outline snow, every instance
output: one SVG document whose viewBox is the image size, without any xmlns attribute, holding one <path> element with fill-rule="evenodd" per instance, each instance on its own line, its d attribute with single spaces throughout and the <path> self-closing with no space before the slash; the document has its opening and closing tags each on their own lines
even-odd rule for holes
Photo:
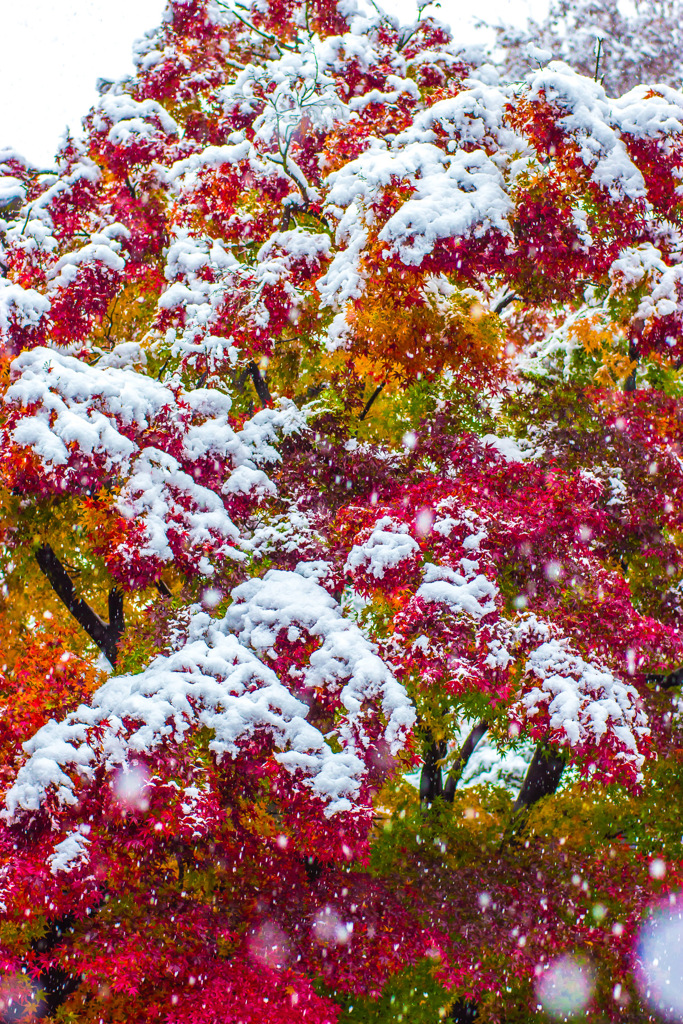
<svg viewBox="0 0 683 1024">
<path fill-rule="evenodd" d="M 522 450 L 520 444 L 516 439 L 509 437 L 501 437 L 491 434 L 483 435 L 481 439 L 483 444 L 494 449 L 509 463 L 523 462 L 529 459 L 530 455 Z"/>
<path fill-rule="evenodd" d="M 113 224 L 103 231 L 92 235 L 90 243 L 61 257 L 47 274 L 50 292 L 67 287 L 77 277 L 77 268 L 88 263 L 101 263 L 113 273 L 119 274 L 125 269 L 125 260 L 118 254 L 121 247 L 119 239 L 128 237 L 130 233 L 123 225 Z"/>
<path fill-rule="evenodd" d="M 242 547 L 246 550 L 252 551 L 257 558 L 273 558 L 283 554 L 300 556 L 307 551 L 317 552 L 325 547 L 326 541 L 322 534 L 317 531 L 311 516 L 293 504 L 284 513 L 271 515 L 265 523 L 257 525 L 249 539 L 243 542 Z"/>
<path fill-rule="evenodd" d="M 0 209 L 10 204 L 17 199 L 23 199 L 25 195 L 25 187 L 20 180 L 11 175 L 0 175 Z"/>
<path fill-rule="evenodd" d="M 145 432 L 167 416 L 173 416 L 175 429 L 182 434 L 183 451 L 192 462 L 211 456 L 233 459 L 234 466 L 252 469 L 281 460 L 276 445 L 280 438 L 306 430 L 306 416 L 291 400 L 281 399 L 275 407 L 259 411 L 235 433 L 227 421 L 231 403 L 228 396 L 215 390 L 201 389 L 180 396 L 161 382 L 126 366 L 109 365 L 106 358 L 94 366 L 53 350 L 37 347 L 18 356 L 11 364 L 12 381 L 3 398 L 6 406 L 24 412 L 11 434 L 15 443 L 32 449 L 47 464 L 67 464 L 74 443 L 82 454 L 103 457 L 105 468 L 123 473 L 130 469 L 132 457 L 139 449 L 131 434 L 142 442 Z M 253 478 L 267 488 L 268 482 L 262 473 Z M 188 422 L 194 415 L 207 417 L 203 423 Z"/>
<path fill-rule="evenodd" d="M 680 136 L 683 132 L 683 93 L 663 84 L 639 85 L 619 98 L 611 101 L 613 117 L 621 132 L 638 139 L 659 139 Z"/>
<path fill-rule="evenodd" d="M 279 440 L 280 436 L 287 437 L 301 433 L 308 429 L 306 421 L 306 410 L 298 408 L 294 402 L 286 398 L 280 398 L 274 408 L 262 409 L 246 422 L 237 434 L 244 454 L 237 457 L 237 465 L 253 465 L 257 467 L 282 461 L 281 456 L 275 445 Z"/>
<path fill-rule="evenodd" d="M 338 308 L 350 300 L 359 298 L 363 293 L 366 275 L 361 266 L 361 257 L 369 236 L 368 232 L 359 225 L 359 210 L 356 203 L 351 203 L 344 214 L 337 231 L 337 241 L 347 241 L 347 247 L 336 252 L 325 274 L 317 281 L 316 286 L 320 294 L 322 305 Z M 346 323 L 343 313 L 336 329 L 330 332 L 333 339 L 345 331 Z"/>
<path fill-rule="evenodd" d="M 414 721 L 414 712 L 405 691 L 355 624 L 344 618 L 336 601 L 308 575 L 271 570 L 261 579 L 253 579 L 235 589 L 233 595 L 235 602 L 226 614 L 225 624 L 237 633 L 242 643 L 251 647 L 262 656 L 268 657 L 281 631 L 302 630 L 321 641 L 320 647 L 311 655 L 309 667 L 304 670 L 302 685 L 313 690 L 324 686 L 327 693 L 337 693 L 347 719 L 338 728 L 339 736 L 351 747 L 355 736 L 364 737 L 363 719 L 367 714 L 367 702 L 377 702 L 386 720 L 385 737 L 393 753 L 397 751 Z"/>
<path fill-rule="evenodd" d="M 419 265 L 439 241 L 455 237 L 480 237 L 490 230 L 510 235 L 508 219 L 513 203 L 505 191 L 503 177 L 491 158 L 481 149 L 447 154 L 431 143 L 410 143 L 392 152 L 378 144 L 330 175 L 327 208 L 341 222 L 345 212 L 349 214 L 338 227 L 337 240 L 351 239 L 355 233 L 352 210 L 365 208 L 378 199 L 380 191 L 399 181 L 411 187 L 413 194 L 386 222 L 377 235 L 407 265 Z"/>
<path fill-rule="evenodd" d="M 26 757 L 5 797 L 4 817 L 13 822 L 25 811 L 36 811 L 50 795 L 65 806 L 77 804 L 76 779 L 92 780 L 99 765 L 111 774 L 140 755 L 151 753 L 166 741 L 186 742 L 194 730 L 207 729 L 213 734 L 208 747 L 219 758 L 238 758 L 247 739 L 258 736 L 273 744 L 275 758 L 292 775 L 291 789 L 303 787 L 325 802 L 327 816 L 351 810 L 366 769 L 355 748 L 370 703 L 378 701 L 386 718 L 386 738 L 395 752 L 414 722 L 414 713 L 405 692 L 354 625 L 343 619 L 336 603 L 314 580 L 292 572 L 270 571 L 263 580 L 253 579 L 234 590 L 235 603 L 220 623 L 202 611 L 193 616 L 186 645 L 167 657 L 158 657 L 142 673 L 111 677 L 93 696 L 90 705 L 82 705 L 60 722 L 51 720 L 23 745 Z M 306 679 L 311 686 L 337 687 L 348 724 L 334 730 L 340 749 L 333 749 L 323 735 L 306 719 L 308 706 L 294 696 L 257 654 L 266 654 L 281 628 L 305 629 L 322 640 L 321 646 L 311 657 Z M 79 854 L 79 840 L 72 836 L 59 845 L 53 869 L 60 870 Z"/>
<path fill-rule="evenodd" d="M 416 596 L 427 602 L 447 604 L 456 614 L 464 614 L 478 620 L 496 610 L 497 587 L 481 573 L 476 574 L 471 570 L 467 572 L 459 572 L 446 566 L 439 566 L 428 562 L 424 567 L 424 581 L 417 591 Z"/>
<path fill-rule="evenodd" d="M 345 120 L 349 110 L 339 96 L 335 79 L 326 73 L 321 63 L 314 39 L 304 42 L 298 52 L 285 52 L 279 59 L 266 61 L 260 65 L 249 64 L 237 76 L 235 81 L 222 89 L 222 99 L 226 111 L 237 111 L 241 114 L 255 113 L 253 124 L 255 142 L 271 149 L 268 158 L 280 162 L 288 174 L 295 174 L 295 168 L 288 154 L 289 144 L 304 118 L 313 129 L 328 130 L 339 120 Z"/>
<path fill-rule="evenodd" d="M 183 394 L 126 365 L 126 352 L 94 366 L 52 350 L 36 348 L 17 357 L 11 365 L 13 379 L 3 399 L 13 416 L 5 431 L 10 443 L 29 452 L 42 463 L 45 479 L 53 488 L 82 490 L 91 486 L 91 474 L 117 482 L 113 506 L 129 525 L 112 551 L 138 584 L 161 571 L 164 565 L 179 561 L 186 570 L 210 576 L 216 571 L 212 560 L 244 560 L 239 530 L 226 511 L 225 500 L 236 494 L 262 495 L 276 491 L 263 468 L 280 461 L 280 439 L 306 430 L 306 413 L 286 398 L 257 413 L 236 432 L 229 423 L 231 398 L 218 390 L 202 388 Z M 194 478 L 203 472 L 211 473 L 212 487 Z"/>
<path fill-rule="evenodd" d="M 7 337 L 12 324 L 22 327 L 36 327 L 50 308 L 50 300 L 33 288 L 24 289 L 21 285 L 11 282 L 4 277 L 0 277 L 0 340 Z M 8 348 L 11 352 L 11 344 L 8 340 Z"/>
<path fill-rule="evenodd" d="M 467 788 L 478 785 L 503 786 L 509 791 L 512 797 L 516 799 L 533 756 L 535 745 L 528 742 L 518 748 L 499 751 L 488 739 L 486 734 L 475 749 L 466 765 L 459 783 L 460 787 Z"/>
<path fill-rule="evenodd" d="M 547 376 L 560 376 L 569 379 L 573 376 L 575 357 L 584 351 L 578 331 L 571 330 L 582 321 L 586 319 L 605 324 L 609 322 L 605 312 L 599 307 L 585 307 L 568 315 L 557 329 L 550 332 L 548 336 L 530 345 L 517 360 L 517 368 L 523 372 Z M 536 448 L 535 455 L 541 454 L 541 449 Z"/>
<path fill-rule="evenodd" d="M 633 319 L 642 321 L 646 325 L 660 317 L 665 317 L 677 312 L 683 312 L 683 266 L 679 264 L 670 266 L 663 259 L 661 251 L 648 242 L 637 247 L 624 250 L 610 268 L 611 289 L 610 296 L 617 296 L 621 293 L 630 293 L 643 284 L 648 290 L 641 298 Z"/>
<path fill-rule="evenodd" d="M 355 96 L 349 100 L 349 110 L 356 112 L 362 111 L 371 104 L 394 104 L 403 96 L 409 97 L 415 100 L 419 100 L 420 94 L 416 83 L 410 78 L 401 78 L 395 75 L 387 75 L 385 90 L 375 88 L 360 96 Z"/>
<path fill-rule="evenodd" d="M 137 445 L 127 436 L 130 427 L 141 433 L 150 426 L 151 421 L 175 403 L 173 393 L 152 378 L 129 369 L 89 366 L 81 360 L 44 348 L 39 347 L 22 353 L 11 364 L 12 381 L 3 398 L 5 406 L 26 410 L 10 435 L 16 444 L 31 448 L 47 466 L 67 464 L 74 443 L 84 454 L 101 456 L 108 471 L 126 469 Z"/>
<path fill-rule="evenodd" d="M 356 569 L 364 569 L 377 579 L 383 579 L 386 569 L 394 569 L 402 562 L 416 555 L 419 551 L 419 545 L 409 534 L 407 524 L 397 523 L 388 515 L 377 521 L 371 534 L 362 545 L 354 545 L 348 556 L 345 568 L 346 573 Z"/>
<path fill-rule="evenodd" d="M 314 275 L 321 263 L 327 260 L 331 242 L 328 235 L 297 228 L 289 231 L 276 231 L 258 250 L 255 261 L 240 263 L 225 244 L 209 237 L 190 237 L 183 231 L 178 232 L 168 251 L 165 272 L 169 285 L 158 300 L 159 309 L 179 312 L 183 328 L 169 335 L 173 354 L 193 361 L 199 354 L 210 357 L 209 367 L 222 363 L 225 356 L 232 362 L 237 361 L 239 344 L 226 329 L 226 312 L 231 321 L 235 321 L 235 306 L 239 309 L 238 322 L 233 329 L 239 337 L 250 330 L 263 334 L 271 319 L 267 300 L 274 292 L 280 305 L 285 298 L 288 305 L 288 327 L 298 319 L 300 309 L 308 294 L 307 289 L 300 286 L 301 278 Z"/>
<path fill-rule="evenodd" d="M 316 233 L 300 228 L 287 231 L 275 231 L 261 247 L 256 255 L 259 262 L 273 267 L 270 273 L 275 273 L 277 277 L 283 276 L 275 268 L 288 267 L 295 260 L 305 259 L 315 264 L 329 255 L 332 243 L 328 234 L 322 233 Z"/>
<path fill-rule="evenodd" d="M 117 368 L 127 368 L 144 367 L 147 363 L 147 355 L 139 342 L 127 341 L 116 345 L 109 351 L 101 356 L 97 362 L 97 369 L 103 369 L 108 367 Z"/>
<path fill-rule="evenodd" d="M 519 702 L 519 708 L 523 708 L 530 721 L 543 710 L 547 713 L 550 728 L 559 743 L 575 747 L 586 746 L 598 747 L 608 736 L 617 738 L 610 755 L 623 765 L 632 768 L 636 777 L 640 777 L 644 756 L 640 751 L 644 740 L 649 734 L 646 717 L 637 692 L 634 687 L 621 681 L 604 665 L 588 661 L 573 651 L 567 640 L 552 637 L 531 651 L 524 669 L 531 687 L 525 690 Z M 513 705 L 511 715 L 515 715 L 516 709 Z"/>
<path fill-rule="evenodd" d="M 506 150 L 510 153 L 523 153 L 529 149 L 528 144 L 505 124 L 505 109 L 510 100 L 509 90 L 471 79 L 466 82 L 467 87 L 455 96 L 438 101 L 416 115 L 411 126 L 398 136 L 395 143 L 396 147 L 415 142 L 423 142 L 439 144 L 440 139 L 455 143 L 460 147 L 482 148 L 491 155 L 499 150 Z"/>
<path fill-rule="evenodd" d="M 135 543 L 135 557 L 158 559 L 163 562 L 174 563 L 177 554 L 170 540 L 180 534 L 186 555 L 210 549 L 213 558 L 230 557 L 237 560 L 244 557 L 233 546 L 239 538 L 239 531 L 228 516 L 222 501 L 215 492 L 198 484 L 189 474 L 184 472 L 173 457 L 157 449 L 147 447 L 133 465 L 131 475 L 122 488 L 116 500 L 116 506 L 123 517 L 134 522 L 136 527 L 144 536 Z M 211 575 L 215 572 L 207 558 L 201 558 L 198 564 L 203 575 Z"/>
<path fill-rule="evenodd" d="M 234 133 L 238 140 L 222 146 L 210 146 L 203 149 L 201 153 L 195 154 L 174 163 L 164 174 L 164 179 L 169 185 L 174 185 L 179 192 L 196 182 L 197 173 L 205 169 L 215 169 L 238 164 L 245 161 L 253 162 L 258 169 L 265 170 L 265 166 L 253 146 L 238 133 Z"/>
<path fill-rule="evenodd" d="M 126 145 L 134 135 L 147 137 L 158 134 L 160 128 L 168 135 L 179 135 L 178 125 L 161 104 L 149 99 L 137 101 L 126 93 L 108 92 L 100 97 L 92 115 L 94 128 L 99 131 L 107 132 L 109 141 L 114 145 Z"/>
<path fill-rule="evenodd" d="M 590 170 L 592 179 L 616 201 L 624 198 L 634 200 L 645 198 L 646 192 L 643 176 L 628 155 L 625 145 L 611 124 L 612 108 L 601 85 L 577 73 L 561 61 L 552 61 L 548 66 L 526 76 L 527 98 L 532 103 L 548 103 L 558 111 L 558 124 L 572 139 L 576 145 L 582 162 Z"/>
<path fill-rule="evenodd" d="M 54 852 L 48 860 L 48 864 L 53 875 L 71 871 L 88 860 L 88 853 L 89 841 L 86 836 L 89 826 L 80 826 L 82 828 L 71 833 L 54 847 Z"/>
</svg>

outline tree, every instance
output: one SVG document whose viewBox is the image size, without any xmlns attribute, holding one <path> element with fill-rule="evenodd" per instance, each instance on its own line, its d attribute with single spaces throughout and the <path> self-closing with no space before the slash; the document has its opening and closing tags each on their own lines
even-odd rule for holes
<svg viewBox="0 0 683 1024">
<path fill-rule="evenodd" d="M 587 1008 L 595 1020 L 650 1021 L 667 993 L 653 912 L 680 887 L 681 581 L 681 178 L 683 96 L 666 86 L 643 86 L 615 101 L 593 80 L 554 62 L 508 87 L 427 16 L 406 27 L 378 9 L 345 2 L 224 4 L 208 0 L 170 0 L 161 27 L 136 47 L 137 75 L 105 87 L 80 140 L 67 138 L 50 173 L 3 150 L 1 307 L 2 693 L 2 1011 L 6 1020 L 51 1015 L 63 1021 L 293 1022 L 524 1020 Z M 464 771 L 483 745 L 527 760 L 520 790 L 463 785 Z"/>
<path fill-rule="evenodd" d="M 504 70 L 513 77 L 522 77 L 533 67 L 553 57 L 564 60 L 583 74 L 600 80 L 610 94 L 621 95 L 644 82 L 654 82 L 680 88 L 683 78 L 683 65 L 681 61 L 681 34 L 682 12 L 678 0 L 638 0 L 627 8 L 613 0 L 582 0 L 578 3 L 570 3 L 565 0 L 551 0 L 548 12 L 543 22 L 528 18 L 525 26 L 502 24 L 493 25 L 498 45 L 504 49 Z"/>
</svg>

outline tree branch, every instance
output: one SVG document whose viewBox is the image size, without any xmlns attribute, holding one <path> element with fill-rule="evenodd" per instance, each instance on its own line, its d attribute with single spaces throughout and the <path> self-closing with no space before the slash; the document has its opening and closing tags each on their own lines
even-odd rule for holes
<svg viewBox="0 0 683 1024">
<path fill-rule="evenodd" d="M 233 4 L 230 8 L 227 4 L 223 3 L 218 0 L 218 6 L 228 11 L 240 20 L 246 27 L 255 32 L 267 41 L 271 43 L 279 50 L 283 49 L 293 51 L 293 48 L 280 40 L 271 33 L 265 32 L 254 25 L 248 20 L 239 14 Z"/>
<path fill-rule="evenodd" d="M 645 676 L 645 683 L 655 685 L 661 689 L 670 689 L 683 683 L 683 666 L 669 673 L 658 674 L 656 673 Z"/>
<path fill-rule="evenodd" d="M 594 81 L 597 82 L 599 81 L 600 60 L 601 59 L 603 39 L 600 37 L 596 37 L 596 57 L 594 77 Z"/>
<path fill-rule="evenodd" d="M 50 544 L 43 544 L 35 553 L 36 560 L 40 569 L 48 579 L 56 594 L 89 636 L 115 667 L 118 644 L 125 627 L 123 600 L 123 593 L 116 587 L 110 591 L 108 601 L 110 623 L 105 622 L 83 599 L 77 597 L 72 580 L 52 548 Z"/>
<path fill-rule="evenodd" d="M 492 311 L 496 314 L 500 314 L 508 305 L 517 300 L 520 297 L 514 293 L 509 293 L 501 298 Z"/>
<path fill-rule="evenodd" d="M 443 791 L 443 797 L 448 802 L 453 802 L 456 788 L 463 771 L 477 745 L 489 727 L 488 722 L 482 720 L 473 728 L 467 737 L 447 777 Z"/>
<path fill-rule="evenodd" d="M 251 377 L 260 402 L 264 406 L 273 401 L 267 384 L 264 378 L 261 374 L 258 367 L 252 359 L 248 365 L 247 369 Z"/>
<path fill-rule="evenodd" d="M 375 390 L 370 397 L 359 417 L 359 421 L 363 421 L 366 417 L 371 407 L 376 399 L 382 391 L 387 382 L 386 378 Z"/>
</svg>

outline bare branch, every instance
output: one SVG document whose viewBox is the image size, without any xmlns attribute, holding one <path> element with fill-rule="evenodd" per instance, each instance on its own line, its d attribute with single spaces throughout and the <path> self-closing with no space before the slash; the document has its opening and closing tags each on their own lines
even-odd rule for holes
<svg viewBox="0 0 683 1024">
<path fill-rule="evenodd" d="M 234 5 L 230 7 L 226 4 L 218 2 L 218 6 L 228 11 L 241 21 L 246 27 L 255 32 L 267 41 L 271 43 L 278 49 L 284 49 L 292 51 L 294 49 L 280 40 L 271 33 L 265 32 L 254 25 L 246 18 L 239 14 Z"/>
<path fill-rule="evenodd" d="M 359 417 L 359 421 L 363 421 L 366 417 L 371 407 L 384 388 L 387 382 L 386 378 L 375 390 L 370 397 Z"/>
<path fill-rule="evenodd" d="M 118 644 L 125 627 L 123 603 L 123 593 L 116 587 L 110 591 L 108 600 L 110 623 L 105 622 L 83 599 L 77 597 L 73 583 L 67 571 L 49 544 L 43 544 L 35 553 L 38 566 L 48 579 L 56 594 L 89 636 L 115 667 Z"/>
<path fill-rule="evenodd" d="M 594 77 L 594 81 L 598 83 L 599 79 L 600 62 L 602 51 L 603 40 L 601 37 L 597 37 L 596 42 L 596 57 Z"/>
<path fill-rule="evenodd" d="M 272 397 L 265 379 L 261 374 L 258 367 L 252 359 L 247 368 L 255 387 L 257 395 L 263 407 L 272 401 Z"/>
<path fill-rule="evenodd" d="M 514 301 L 518 300 L 520 297 L 513 292 L 502 297 L 495 306 L 493 312 L 499 314 L 510 304 Z"/>
<path fill-rule="evenodd" d="M 159 578 L 155 584 L 156 588 L 162 597 L 167 598 L 172 597 L 172 592 L 163 580 Z"/>
<path fill-rule="evenodd" d="M 490 726 L 487 721 L 482 720 L 473 728 L 465 740 L 457 757 L 449 772 L 443 791 L 443 796 L 446 801 L 452 803 L 458 782 L 471 756 L 479 742 Z"/>
</svg>

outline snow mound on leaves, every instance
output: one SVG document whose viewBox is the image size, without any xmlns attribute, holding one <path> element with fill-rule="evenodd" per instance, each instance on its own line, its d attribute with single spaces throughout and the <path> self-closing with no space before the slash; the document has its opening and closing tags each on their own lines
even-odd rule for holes
<svg viewBox="0 0 683 1024">
<path fill-rule="evenodd" d="M 457 614 L 465 614 L 477 620 L 496 611 L 498 589 L 485 575 L 476 572 L 472 567 L 478 564 L 471 561 L 469 566 L 463 573 L 445 566 L 438 566 L 428 562 L 424 567 L 424 582 L 415 595 L 427 602 L 436 602 L 446 604 Z"/>
<path fill-rule="evenodd" d="M 302 681 L 306 688 L 337 691 L 344 712 L 337 727 L 338 738 L 348 746 L 365 746 L 376 736 L 370 736 L 366 727 L 374 715 L 369 703 L 380 707 L 386 721 L 384 737 L 393 753 L 397 751 L 415 719 L 415 714 L 405 691 L 355 624 L 344 619 L 335 600 L 311 578 L 285 571 L 270 570 L 263 579 L 253 579 L 233 590 L 235 602 L 226 614 L 224 622 L 239 635 L 240 640 L 260 654 L 269 656 L 283 630 L 290 642 L 299 639 L 304 633 L 321 641 L 319 648 L 312 653 Z"/>
<path fill-rule="evenodd" d="M 606 667 L 595 662 L 590 662 L 572 651 L 568 641 L 550 638 L 531 651 L 526 663 L 526 681 L 523 694 L 511 711 L 512 715 L 520 714 L 528 720 L 532 733 L 535 720 L 542 721 L 544 732 L 549 727 L 556 742 L 572 748 L 578 753 L 590 751 L 596 760 L 595 766 L 598 770 L 601 755 L 618 763 L 625 777 L 642 780 L 641 770 L 645 757 L 642 750 L 649 736 L 646 716 L 635 688 L 621 681 Z"/>
<path fill-rule="evenodd" d="M 388 515 L 377 521 L 371 534 L 362 545 L 354 545 L 349 554 L 345 568 L 348 573 L 356 569 L 364 569 L 377 579 L 383 579 L 387 569 L 394 569 L 402 562 L 409 559 L 419 552 L 419 545 L 409 534 L 409 526 L 397 522 Z"/>
<path fill-rule="evenodd" d="M 155 659 L 142 674 L 111 677 L 94 695 L 91 705 L 82 705 L 59 723 L 52 719 L 23 746 L 28 757 L 6 795 L 3 816 L 11 821 L 24 811 L 37 810 L 49 795 L 65 806 L 77 803 L 75 776 L 89 782 L 102 764 L 110 772 L 169 740 L 182 743 L 191 731 L 205 727 L 214 735 L 208 746 L 219 757 L 237 758 L 246 741 L 262 736 L 266 749 L 272 744 L 275 759 L 292 775 L 292 791 L 302 786 L 325 803 L 326 816 L 350 810 L 360 790 L 366 766 L 356 750 L 368 702 L 379 701 L 387 721 L 385 738 L 395 750 L 415 717 L 405 692 L 354 625 L 343 620 L 335 601 L 311 579 L 287 572 L 270 572 L 264 580 L 251 580 L 234 591 L 236 603 L 220 623 L 201 612 L 193 617 L 187 644 L 172 655 Z M 311 686 L 341 686 L 341 701 L 347 710 L 346 725 L 336 731 L 342 750 L 333 750 L 321 732 L 305 719 L 308 709 L 245 644 L 266 652 L 285 623 L 290 630 L 304 629 L 324 642 L 311 657 L 307 673 Z M 242 629 L 240 639 L 228 631 L 230 627 Z"/>
</svg>

